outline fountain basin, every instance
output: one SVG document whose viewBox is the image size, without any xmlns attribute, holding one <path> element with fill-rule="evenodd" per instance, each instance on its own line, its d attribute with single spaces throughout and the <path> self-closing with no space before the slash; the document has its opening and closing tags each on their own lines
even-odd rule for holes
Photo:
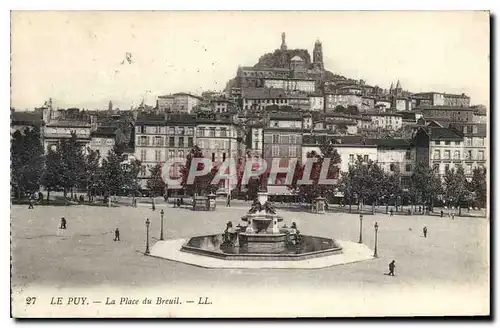
<svg viewBox="0 0 500 328">
<path fill-rule="evenodd" d="M 228 246 L 223 244 L 223 239 L 222 235 L 212 235 L 191 237 L 181 248 L 181 251 L 204 256 L 227 260 L 249 260 L 290 261 L 303 260 L 332 255 L 342 254 L 342 247 L 332 239 L 322 237 L 303 235 L 303 242 L 299 245 L 287 245 L 286 240 L 286 234 L 282 233 L 276 234 L 248 234 L 240 233 L 240 238 L 264 238 L 264 240 L 251 243 L 247 243 L 252 247 L 234 245 Z"/>
</svg>

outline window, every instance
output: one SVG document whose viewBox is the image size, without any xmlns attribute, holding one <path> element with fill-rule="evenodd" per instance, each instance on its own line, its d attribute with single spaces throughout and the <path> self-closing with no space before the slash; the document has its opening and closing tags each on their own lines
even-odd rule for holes
<svg viewBox="0 0 500 328">
<path fill-rule="evenodd" d="M 444 155 L 444 159 L 446 160 L 450 159 L 450 152 L 449 150 L 445 150 Z"/>
<path fill-rule="evenodd" d="M 155 133 L 157 134 L 161 134 L 161 127 L 160 126 L 156 126 L 155 129 Z"/>
<path fill-rule="evenodd" d="M 197 129 L 197 135 L 200 136 L 205 136 L 205 128 L 203 127 L 201 127 Z"/>
<path fill-rule="evenodd" d="M 95 139 L 95 143 L 96 145 L 100 145 L 101 143 L 101 139 Z"/>
<path fill-rule="evenodd" d="M 484 151 L 479 151 L 478 154 L 478 159 L 480 160 L 484 160 Z"/>
<path fill-rule="evenodd" d="M 395 164 L 393 163 L 391 163 L 390 166 L 390 171 L 393 172 L 394 172 L 395 168 Z"/>
<path fill-rule="evenodd" d="M 140 133 L 146 133 L 146 126 L 140 126 Z"/>
<path fill-rule="evenodd" d="M 142 149 L 140 155 L 141 161 L 144 161 L 142 162 L 146 161 L 146 157 L 147 153 L 146 154 L 146 149 Z"/>
<path fill-rule="evenodd" d="M 364 155 L 364 162 L 368 162 L 369 160 L 369 156 L 368 155 Z"/>
<path fill-rule="evenodd" d="M 467 146 L 471 146 L 472 144 L 472 139 L 470 138 L 465 138 L 466 147 Z"/>
<path fill-rule="evenodd" d="M 148 145 L 148 140 L 149 138 L 145 136 L 141 136 L 140 138 L 140 142 L 139 145 L 146 146 Z"/>
<path fill-rule="evenodd" d="M 175 137 L 169 137 L 169 147 L 175 147 Z"/>
<path fill-rule="evenodd" d="M 445 172 L 448 172 L 449 170 L 449 164 L 446 164 L 445 167 Z"/>
<path fill-rule="evenodd" d="M 407 160 L 411 160 L 411 151 L 406 151 L 405 155 L 405 159 Z"/>
<path fill-rule="evenodd" d="M 438 160 L 440 160 L 440 150 L 434 150 L 434 154 L 433 159 Z"/>
<path fill-rule="evenodd" d="M 179 147 L 184 147 L 184 137 L 179 137 L 178 141 L 179 143 Z"/>
<path fill-rule="evenodd" d="M 215 137 L 215 128 L 210 128 L 209 133 L 209 137 Z"/>
<path fill-rule="evenodd" d="M 349 154 L 349 163 L 354 163 L 354 154 Z"/>
<path fill-rule="evenodd" d="M 178 155 L 179 158 L 184 158 L 184 150 L 179 150 Z"/>
<path fill-rule="evenodd" d="M 291 146 L 290 148 L 289 146 L 289 156 L 291 157 L 295 157 L 297 156 L 296 152 L 296 148 L 295 146 Z"/>
<path fill-rule="evenodd" d="M 141 165 L 141 169 L 140 174 L 143 176 L 147 175 L 146 174 L 146 167 L 145 165 Z"/>
<path fill-rule="evenodd" d="M 279 138 L 280 136 L 276 134 L 274 136 L 273 134 L 273 139 L 272 143 L 277 144 L 280 142 Z"/>
<path fill-rule="evenodd" d="M 472 158 L 472 152 L 473 151 L 469 150 L 467 152 L 466 158 L 467 160 L 471 160 Z"/>
<path fill-rule="evenodd" d="M 435 141 L 435 145 L 440 145 L 441 142 L 439 141 Z"/>
<path fill-rule="evenodd" d="M 278 157 L 280 152 L 279 153 L 280 148 L 279 150 L 279 145 L 272 145 L 272 156 L 274 157 Z"/>
<path fill-rule="evenodd" d="M 106 142 L 107 145 L 111 145 L 113 140 L 111 139 L 107 139 Z"/>
<path fill-rule="evenodd" d="M 294 135 L 290 135 L 289 138 L 289 143 L 292 144 L 296 144 L 296 136 Z"/>
<path fill-rule="evenodd" d="M 410 164 L 406 164 L 405 167 L 405 171 L 407 172 L 411 172 L 412 170 L 412 165 Z"/>
<path fill-rule="evenodd" d="M 184 135 L 185 133 L 185 131 L 184 127 L 179 127 L 178 130 L 178 134 L 180 135 Z"/>
<path fill-rule="evenodd" d="M 433 166 L 433 170 L 436 172 L 439 172 L 439 164 L 434 164 Z"/>
<path fill-rule="evenodd" d="M 450 145 L 450 141 L 445 141 L 445 145 Z"/>
<path fill-rule="evenodd" d="M 221 128 L 220 132 L 220 136 L 222 137 L 226 137 L 227 135 L 227 129 L 225 128 Z"/>
<path fill-rule="evenodd" d="M 161 160 L 161 152 L 160 150 L 156 150 L 155 153 L 155 160 L 156 162 L 160 162 Z"/>
<path fill-rule="evenodd" d="M 155 136 L 154 139 L 154 145 L 161 146 L 163 146 L 163 138 L 160 136 Z"/>
<path fill-rule="evenodd" d="M 191 147 L 189 148 L 193 147 L 193 137 L 188 137 L 188 147 Z"/>
<path fill-rule="evenodd" d="M 456 160 L 459 160 L 460 158 L 460 151 L 456 150 L 454 153 L 454 157 L 452 157 Z"/>
<path fill-rule="evenodd" d="M 465 173 L 467 174 L 471 174 L 472 172 L 472 164 L 467 164 L 466 166 Z"/>
<path fill-rule="evenodd" d="M 186 135 L 193 135 L 193 128 L 189 128 L 191 127 L 187 128 L 186 129 Z"/>
<path fill-rule="evenodd" d="M 458 146 L 460 145 L 460 141 L 455 141 L 455 145 Z"/>
<path fill-rule="evenodd" d="M 484 138 L 478 138 L 478 145 L 480 146 L 484 146 Z"/>
</svg>

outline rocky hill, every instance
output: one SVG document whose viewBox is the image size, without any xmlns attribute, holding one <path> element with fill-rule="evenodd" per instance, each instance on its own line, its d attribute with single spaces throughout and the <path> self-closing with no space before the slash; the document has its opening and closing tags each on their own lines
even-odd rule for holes
<svg viewBox="0 0 500 328">
<path fill-rule="evenodd" d="M 260 57 L 257 64 L 252 67 L 259 68 L 289 68 L 290 64 L 290 60 L 295 56 L 301 57 L 305 62 L 305 66 L 312 69 L 312 64 L 311 57 L 307 49 L 296 49 L 284 50 L 276 49 L 274 52 L 265 54 Z M 329 71 L 325 70 L 323 77 L 324 81 L 329 81 L 339 77 L 344 79 L 346 78 L 341 76 L 333 73 Z M 225 91 L 229 91 L 229 90 L 237 85 L 236 77 L 226 83 Z"/>
</svg>

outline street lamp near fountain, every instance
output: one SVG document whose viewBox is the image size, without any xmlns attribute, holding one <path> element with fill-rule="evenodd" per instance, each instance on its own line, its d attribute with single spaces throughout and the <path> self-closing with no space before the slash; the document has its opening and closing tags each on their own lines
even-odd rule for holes
<svg viewBox="0 0 500 328">
<path fill-rule="evenodd" d="M 146 224 L 146 246 L 145 255 L 149 255 L 150 254 L 149 243 L 149 231 L 150 221 L 147 217 L 145 224 Z"/>
<path fill-rule="evenodd" d="M 378 233 L 378 222 L 375 222 L 374 228 L 375 230 L 375 238 L 374 255 L 373 255 L 376 259 L 378 256 L 377 247 L 378 239 L 377 241 Z"/>
<path fill-rule="evenodd" d="M 360 231 L 358 244 L 359 242 L 361 245 L 362 241 L 362 228 L 363 216 L 361 213 L 359 217 L 360 221 Z"/>
<path fill-rule="evenodd" d="M 162 208 L 160 212 L 161 218 L 161 227 L 160 240 L 163 241 L 164 239 L 163 231 L 164 215 L 164 211 Z"/>
</svg>

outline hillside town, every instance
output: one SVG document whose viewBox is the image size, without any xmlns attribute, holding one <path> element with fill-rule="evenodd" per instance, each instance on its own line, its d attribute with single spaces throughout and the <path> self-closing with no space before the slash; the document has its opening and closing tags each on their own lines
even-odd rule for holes
<svg viewBox="0 0 500 328">
<path fill-rule="evenodd" d="M 411 189 L 411 179 L 419 166 L 429 167 L 442 182 L 449 171 L 462 171 L 467 181 L 472 181 L 475 172 L 485 172 L 489 155 L 487 134 L 488 110 L 484 105 L 472 104 L 467 94 L 450 94 L 437 90 L 415 93 L 404 89 L 404 83 L 397 79 L 389 86 L 372 85 L 364 80 L 357 80 L 329 72 L 324 65 L 321 40 L 314 41 L 312 57 L 307 49 L 288 48 L 285 32 L 279 48 L 260 57 L 254 67 L 237 67 L 235 76 L 222 91 L 206 91 L 198 95 L 179 90 L 175 93 L 158 96 L 154 107 L 143 102 L 137 108 L 116 109 L 110 99 L 108 109 L 56 108 L 51 99 L 31 111 L 21 111 L 11 108 L 11 135 L 20 137 L 30 130 L 39 131 L 42 152 L 47 158 L 61 146 L 61 141 L 73 139 L 85 152 L 94 151 L 98 159 L 96 169 L 110 162 L 108 156 L 116 147 L 120 148 L 120 163 L 137 163 L 137 189 L 143 195 L 150 195 L 152 176 L 159 176 L 158 166 L 174 158 L 186 158 L 197 149 L 216 166 L 228 159 L 261 158 L 269 162 L 278 157 L 284 167 L 291 158 L 303 163 L 312 153 L 321 155 L 326 144 L 332 146 L 339 155 L 337 179 L 359 160 L 375 163 L 385 172 L 398 174 L 398 182 L 403 190 Z M 275 196 L 295 196 L 299 191 L 279 177 L 267 185 L 268 194 Z M 245 191 L 248 186 L 237 186 L 228 180 L 213 191 L 226 196 Z M 163 184 L 156 193 L 169 197 L 187 194 L 185 188 Z M 330 202 L 342 203 L 346 189 L 339 188 L 332 195 Z M 30 193 L 19 179 L 13 178 L 13 189 L 20 193 Z M 62 190 L 60 183 L 48 188 L 40 174 L 42 189 Z M 171 173 L 174 177 L 182 174 L 182 167 L 174 167 Z M 13 161 L 13 177 L 19 176 Z"/>
</svg>

